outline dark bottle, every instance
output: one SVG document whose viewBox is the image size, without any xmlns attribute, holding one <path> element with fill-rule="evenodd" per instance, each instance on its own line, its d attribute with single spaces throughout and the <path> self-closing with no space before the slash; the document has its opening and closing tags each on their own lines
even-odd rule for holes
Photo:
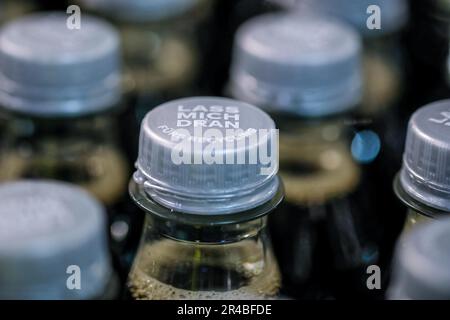
<svg viewBox="0 0 450 320">
<path fill-rule="evenodd" d="M 411 88 L 408 92 L 410 98 L 407 105 L 404 106 L 403 113 L 406 119 L 416 110 L 420 107 L 430 102 L 442 99 L 449 98 L 449 70 L 448 66 L 450 34 L 449 35 L 450 19 L 450 6 L 448 1 L 444 0 L 432 0 L 430 1 L 410 1 L 411 13 L 411 22 L 407 31 L 405 39 L 405 43 L 408 54 L 412 64 L 411 72 L 409 76 Z"/>
<path fill-rule="evenodd" d="M 383 201 L 377 201 L 379 216 L 386 231 L 383 237 L 383 255 L 381 259 L 388 265 L 392 255 L 393 243 L 397 238 L 404 220 L 404 216 L 398 215 L 393 219 L 390 211 L 402 211 L 395 196 L 391 191 L 392 180 L 401 164 L 401 158 L 407 118 L 403 112 L 404 106 L 410 106 L 413 102 L 409 101 L 412 69 L 407 52 L 404 47 L 404 35 L 409 17 L 409 3 L 405 0 L 301 0 L 297 1 L 285 0 L 273 0 L 288 10 L 309 11 L 334 17 L 353 26 L 360 34 L 363 40 L 362 55 L 363 87 L 363 98 L 359 107 L 354 110 L 353 118 L 354 131 L 353 148 L 359 155 L 363 170 L 364 179 L 373 184 L 379 198 Z"/>
<path fill-rule="evenodd" d="M 430 51 L 434 54 L 429 56 L 429 59 L 437 58 L 434 60 L 429 61 L 432 66 L 429 70 L 431 79 L 433 76 L 438 81 L 442 82 L 438 84 L 434 82 L 435 86 L 432 98 L 436 99 L 449 98 L 450 96 L 450 50 L 449 52 L 450 35 L 448 31 L 450 27 L 450 2 L 447 0 L 432 0 L 429 6 L 429 14 L 426 16 L 432 21 L 428 28 L 431 30 L 430 38 L 433 43 L 429 43 L 432 47 Z M 426 59 L 424 56 L 422 59 Z"/>
<path fill-rule="evenodd" d="M 346 297 L 364 294 L 371 295 L 366 286 L 366 267 L 378 262 L 382 230 L 379 225 L 376 209 L 372 207 L 374 198 L 362 178 L 361 169 L 357 162 L 359 154 L 350 148 L 350 141 L 353 128 L 344 114 L 355 110 L 361 102 L 363 94 L 361 62 L 361 42 L 358 34 L 351 28 L 335 20 L 315 15 L 303 15 L 278 13 L 260 16 L 245 23 L 237 33 L 228 91 L 235 98 L 255 104 L 272 113 L 280 129 L 280 174 L 285 182 L 287 203 L 282 213 L 271 216 L 269 225 L 273 236 L 275 252 L 279 260 L 284 281 L 283 286 L 285 294 L 297 297 L 314 298 Z"/>
<path fill-rule="evenodd" d="M 125 78 L 128 90 L 135 101 L 137 119 L 139 123 L 148 111 L 162 102 L 180 97 L 190 93 L 194 89 L 200 66 L 199 49 L 197 34 L 199 26 L 209 13 L 211 4 L 211 0 L 163 0 L 141 1 L 117 0 L 112 2 L 107 0 L 96 1 L 90 0 L 80 0 L 81 6 L 110 19 L 120 31 L 123 45 Z"/>
<path fill-rule="evenodd" d="M 30 12 L 36 9 L 36 3 L 32 0 L 23 0 L 19 1 L 9 0 L 3 0 L 0 4 L 0 25 L 11 20 L 16 18 L 22 15 Z"/>
<path fill-rule="evenodd" d="M 215 0 L 216 4 L 213 13 L 213 17 L 211 25 L 212 30 L 209 41 L 210 43 L 205 62 L 207 66 L 202 72 L 202 82 L 206 82 L 203 86 L 215 95 L 222 95 L 224 86 L 226 85 L 229 75 L 229 69 L 232 57 L 233 39 L 236 32 L 241 24 L 250 19 L 258 15 L 274 11 L 276 7 L 268 1 L 254 0 L 236 0 L 232 1 L 222 0 Z"/>
<path fill-rule="evenodd" d="M 422 222 L 446 217 L 450 212 L 450 125 L 450 100 L 442 100 L 425 106 L 416 111 L 411 118 L 409 123 L 402 168 L 394 182 L 394 190 L 398 197 L 408 208 L 408 215 L 404 230 L 405 233 Z"/>
<path fill-rule="evenodd" d="M 404 115 L 403 109 L 410 104 L 411 77 L 412 67 L 407 51 L 404 47 L 404 36 L 409 17 L 409 3 L 405 0 L 393 0 L 359 1 L 357 6 L 353 1 L 341 0 L 349 10 L 340 9 L 340 17 L 356 26 L 363 37 L 363 62 L 365 85 L 363 102 L 356 115 L 359 124 L 355 125 L 359 135 L 368 142 L 373 140 L 373 144 L 379 143 L 379 151 L 376 157 L 363 162 L 364 179 L 371 183 L 374 187 L 372 192 L 376 192 L 376 206 L 381 225 L 384 229 L 380 247 L 380 265 L 385 276 L 390 276 L 389 267 L 393 253 L 394 244 L 401 232 L 405 218 L 402 214 L 392 215 L 392 212 L 403 212 L 401 207 L 394 194 L 391 185 L 402 160 L 402 153 L 408 117 Z M 367 25 L 370 15 L 380 8 L 380 29 L 369 29 Z M 337 2 L 333 8 L 340 7 Z M 375 4 L 378 8 L 370 10 Z"/>
<path fill-rule="evenodd" d="M 108 247 L 106 221 L 106 213 L 102 205 L 91 196 L 80 188 L 67 183 L 45 180 L 23 181 L 3 183 L 0 188 L 0 299 L 58 299 L 113 299 L 118 297 L 119 291 L 118 279 L 112 267 Z"/>
<path fill-rule="evenodd" d="M 56 10 L 54 11 L 60 10 L 66 12 L 68 8 L 72 5 L 72 2 L 67 0 L 63 0 L 55 2 L 56 1 L 46 0 L 24 0 L 27 1 L 32 1 L 37 8 L 38 10 L 43 11 Z M 23 0 L 20 0 L 16 2 L 23 2 Z"/>
<path fill-rule="evenodd" d="M 69 29 L 67 23 L 68 15 L 61 13 L 37 13 L 19 19 L 5 25 L 0 31 L 0 108 L 4 130 L 0 144 L 0 182 L 27 178 L 50 178 L 74 183 L 88 191 L 109 208 L 111 222 L 132 223 L 128 210 L 127 183 L 130 167 L 119 140 L 118 119 L 123 109 L 121 105 L 121 79 L 119 37 L 111 25 L 96 18 L 83 14 L 81 29 Z M 115 245 L 122 246 L 126 238 L 124 232 L 118 237 L 116 231 L 112 236 L 117 238 Z"/>
<path fill-rule="evenodd" d="M 450 220 L 447 218 L 441 220 L 432 222 L 419 226 L 405 236 L 397 247 L 393 276 L 393 280 L 387 294 L 390 300 L 450 300 Z"/>
<path fill-rule="evenodd" d="M 406 63 L 405 55 L 402 45 L 402 33 L 409 17 L 408 2 L 404 0 L 361 0 L 356 2 L 351 0 L 320 0 L 316 1 L 308 0 L 311 9 L 325 13 L 340 19 L 354 26 L 363 37 L 363 67 L 365 82 L 363 105 L 358 110 L 358 116 L 371 122 L 365 127 L 374 131 L 380 136 L 383 146 L 381 156 L 386 159 L 385 163 L 392 165 L 393 161 L 399 164 L 401 160 L 402 134 L 403 130 L 397 129 L 403 124 L 399 117 L 400 99 L 405 88 L 405 68 L 410 67 Z M 374 16 L 379 12 L 379 21 L 374 21 L 370 16 Z M 379 27 L 371 24 L 375 22 L 379 22 Z"/>
<path fill-rule="evenodd" d="M 95 1 L 91 0 L 78 0 L 81 8 L 100 15 L 110 20 L 120 32 L 124 64 L 124 81 L 125 97 L 129 107 L 123 117 L 121 123 L 127 148 L 127 153 L 132 155 L 132 160 L 136 159 L 139 124 L 147 112 L 163 102 L 189 95 L 197 89 L 197 82 L 199 75 L 203 72 L 201 52 L 198 39 L 202 25 L 207 19 L 212 1 L 208 0 L 154 0 L 150 1 L 128 0 L 116 0 L 112 2 L 108 0 Z"/>
<path fill-rule="evenodd" d="M 356 112 L 356 119 L 359 129 L 372 130 L 379 136 L 383 145 L 380 156 L 385 164 L 400 163 L 401 159 L 401 148 L 404 140 L 402 126 L 407 126 L 400 118 L 400 104 L 405 103 L 402 98 L 407 82 L 405 78 L 406 69 L 412 67 L 406 64 L 402 35 L 409 16 L 408 3 L 404 0 L 377 0 L 373 1 L 367 0 L 354 1 L 350 0 L 301 0 L 297 1 L 287 0 L 272 0 L 283 8 L 293 11 L 306 11 L 330 16 L 350 24 L 359 32 L 363 40 L 362 63 L 364 79 L 364 93 L 363 102 Z M 394 169 L 386 175 L 386 181 L 391 181 L 394 174 Z M 379 21 L 370 18 L 379 12 Z M 385 181 L 381 181 L 385 186 L 387 185 Z M 373 24 L 379 22 L 379 26 Z"/>
<path fill-rule="evenodd" d="M 139 153 L 135 172 L 130 183 L 130 194 L 134 201 L 146 214 L 141 243 L 129 276 L 129 285 L 131 296 L 136 299 L 255 299 L 276 297 L 281 281 L 277 263 L 272 252 L 271 243 L 266 231 L 267 215 L 277 207 L 283 196 L 282 185 L 277 175 L 278 165 L 275 123 L 268 115 L 251 105 L 230 99 L 210 97 L 196 97 L 177 100 L 166 103 L 149 112 L 142 122 Z"/>
<path fill-rule="evenodd" d="M 0 75 L 2 79 L 0 86 L 0 100 L 1 108 L 8 130 L 2 138 L 2 151 L 0 161 L 1 172 L 0 177 L 2 181 L 28 177 L 45 177 L 66 180 L 80 185 L 89 191 L 105 204 L 110 205 L 122 196 L 128 171 L 125 159 L 116 140 L 114 110 L 120 102 L 120 72 L 119 41 L 117 35 L 112 27 L 97 19 L 85 16 L 83 28 L 79 30 L 69 30 L 66 25 L 67 17 L 63 14 L 44 13 L 30 15 L 5 25 L 0 32 Z"/>
</svg>

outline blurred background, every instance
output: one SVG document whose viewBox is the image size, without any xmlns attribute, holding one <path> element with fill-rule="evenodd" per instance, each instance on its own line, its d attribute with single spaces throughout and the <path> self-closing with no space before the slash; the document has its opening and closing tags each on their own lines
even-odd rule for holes
<svg viewBox="0 0 450 320">
<path fill-rule="evenodd" d="M 164 102 L 187 96 L 225 96 L 252 103 L 270 113 L 280 130 L 280 172 L 286 187 L 286 199 L 280 213 L 269 218 L 269 228 L 283 279 L 281 291 L 285 297 L 319 299 L 352 298 L 383 299 L 390 279 L 390 270 L 395 244 L 403 228 L 407 211 L 392 191 L 392 181 L 401 167 L 408 120 L 417 109 L 430 102 L 450 97 L 450 1 L 352 0 L 157 0 L 82 0 L 74 1 L 0 0 L 0 28 L 35 12 L 59 11 L 65 15 L 70 4 L 81 7 L 81 23 L 86 16 L 97 17 L 110 24 L 92 29 L 92 33 L 98 32 L 98 48 L 109 51 L 79 73 L 64 68 L 65 77 L 46 74 L 32 60 L 26 65 L 7 48 L 14 40 L 13 31 L 0 39 L 0 93 L 1 120 L 0 182 L 6 182 L 24 178 L 49 178 L 71 182 L 86 189 L 107 208 L 109 243 L 119 283 L 124 284 L 139 242 L 143 216 L 128 197 L 127 186 L 137 157 L 140 123 L 147 112 Z M 368 291 L 365 283 L 367 266 L 374 264 L 383 269 L 383 290 Z M 107 90 L 100 77 L 103 73 L 117 76 L 118 83 L 98 101 L 75 91 Z M 48 106 L 67 97 L 55 97 L 54 92 L 67 90 L 84 104 L 69 103 L 43 111 L 37 111 L 37 100 Z M 381 29 L 368 29 L 367 20 L 377 11 L 366 12 L 372 3 L 380 7 Z M 46 89 L 31 86 L 29 80 L 40 78 L 47 85 Z M 36 43 L 36 50 L 30 49 L 31 55 L 53 54 L 40 50 Z M 116 31 L 118 36 L 117 48 L 104 39 L 114 39 Z M 11 78 L 20 90 L 9 93 Z M 84 49 L 77 51 L 81 66 Z"/>
</svg>

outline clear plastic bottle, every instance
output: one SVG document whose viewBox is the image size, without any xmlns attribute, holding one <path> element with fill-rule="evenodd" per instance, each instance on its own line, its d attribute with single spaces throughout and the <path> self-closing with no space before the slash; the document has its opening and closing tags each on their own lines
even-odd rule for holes
<svg viewBox="0 0 450 320">
<path fill-rule="evenodd" d="M 124 70 L 127 88 L 133 98 L 136 106 L 135 112 L 139 123 L 150 109 L 165 101 L 178 98 L 191 92 L 195 84 L 200 62 L 197 34 L 200 23 L 207 17 L 212 0 L 154 0 L 150 1 L 132 0 L 116 0 L 112 1 L 106 0 L 97 1 L 89 0 L 79 0 L 82 9 L 86 9 L 108 18 L 115 24 L 120 31 L 122 40 L 125 66 Z"/>
<path fill-rule="evenodd" d="M 272 114 L 280 130 L 280 174 L 285 182 L 287 202 L 281 214 L 271 216 L 269 223 L 274 240 L 275 252 L 279 260 L 284 280 L 283 286 L 286 294 L 297 297 L 316 298 L 368 293 L 365 283 L 365 266 L 377 262 L 379 255 L 378 241 L 382 238 L 375 210 L 368 196 L 372 195 L 363 182 L 360 165 L 355 161 L 357 155 L 351 153 L 350 142 L 353 124 L 345 114 L 353 111 L 360 105 L 363 94 L 361 62 L 361 41 L 356 31 L 346 25 L 328 17 L 306 14 L 275 13 L 260 16 L 250 20 L 241 26 L 236 36 L 228 90 L 234 98 L 255 104 Z"/>
<path fill-rule="evenodd" d="M 407 93 L 410 98 L 407 105 L 404 106 L 404 111 L 405 117 L 407 120 L 412 113 L 425 104 L 436 100 L 445 99 L 449 97 L 450 72 L 449 67 L 449 50 L 450 36 L 449 32 L 450 24 L 450 2 L 447 0 L 432 0 L 430 1 L 410 1 L 411 13 L 411 22 L 407 31 L 404 41 L 412 67 L 408 76 L 411 87 Z"/>
<path fill-rule="evenodd" d="M 133 224 L 140 216 L 130 212 L 133 208 L 127 195 L 127 183 L 131 167 L 121 141 L 122 132 L 118 128 L 119 119 L 123 112 L 120 59 L 120 47 L 119 36 L 113 27 L 102 20 L 83 14 L 81 30 L 67 28 L 68 15 L 64 13 L 48 12 L 28 15 L 4 25 L 0 32 L 0 120 L 3 130 L 0 140 L 0 183 L 23 178 L 48 178 L 74 183 L 87 190 L 106 206 L 113 226 L 111 234 L 119 251 L 128 244 L 128 240 L 134 229 Z M 137 246 L 140 233 L 137 229 L 135 242 Z M 117 224 L 122 226 L 122 232 L 117 232 Z"/>
<path fill-rule="evenodd" d="M 446 218 L 439 221 L 434 221 L 417 227 L 412 232 L 405 235 L 404 239 L 398 244 L 397 248 L 392 281 L 387 294 L 389 299 L 394 300 L 450 300 L 450 220 Z"/>
<path fill-rule="evenodd" d="M 106 221 L 106 213 L 102 205 L 91 196 L 80 188 L 67 183 L 45 180 L 23 181 L 4 183 L 0 186 L 0 277 L 0 299 L 112 299 L 118 297 L 120 285 L 112 267 L 108 247 Z"/>
<path fill-rule="evenodd" d="M 434 0 L 420 6 L 420 4 L 416 4 L 418 13 L 417 23 L 411 31 L 411 42 L 415 43 L 414 52 L 417 58 L 417 74 L 421 77 L 417 77 L 418 86 L 422 89 L 418 93 L 422 94 L 420 103 L 443 99 L 448 99 L 450 95 L 450 1 L 446 0 Z M 414 31 L 420 35 L 420 38 L 413 38 Z"/>
<path fill-rule="evenodd" d="M 409 213 L 405 224 L 404 233 L 414 228 L 418 224 L 447 216 L 450 212 L 450 125 L 450 100 L 441 100 L 425 106 L 414 113 L 409 122 L 402 169 L 394 181 L 394 190 L 400 200 L 408 207 Z"/>
<path fill-rule="evenodd" d="M 357 29 L 363 38 L 363 53 L 364 93 L 363 102 L 358 111 L 358 117 L 371 121 L 365 127 L 376 132 L 382 141 L 383 147 L 381 151 L 381 158 L 386 165 L 394 163 L 401 164 L 401 148 L 403 141 L 403 127 L 407 125 L 402 120 L 400 113 L 404 102 L 403 96 L 409 83 L 405 73 L 409 67 L 407 57 L 402 46 L 402 35 L 409 18 L 409 5 L 407 0 L 362 0 L 358 1 L 346 0 L 331 1 L 327 0 L 311 1 L 317 9 L 349 23 Z M 376 14 L 379 8 L 380 24 L 379 28 L 368 28 L 371 21 L 370 16 Z M 387 176 L 385 180 L 380 182 L 385 188 L 394 175 L 394 169 L 383 176 Z"/>
<path fill-rule="evenodd" d="M 16 18 L 22 15 L 30 12 L 36 9 L 36 3 L 32 0 L 22 0 L 18 1 L 8 0 L 2 0 L 0 3 L 0 25 L 11 20 Z"/>
<path fill-rule="evenodd" d="M 213 31 L 209 39 L 210 43 L 208 49 L 209 54 L 206 57 L 206 70 L 202 71 L 204 79 L 208 84 L 208 92 L 212 92 L 212 94 L 223 95 L 223 89 L 228 80 L 229 74 L 229 66 L 232 58 L 233 40 L 235 34 L 240 25 L 246 21 L 258 15 L 274 11 L 275 7 L 269 1 L 253 0 L 245 0 L 223 1 L 218 0 L 216 4 L 211 25 Z"/>
<path fill-rule="evenodd" d="M 230 99 L 210 97 L 197 97 L 177 100 L 166 103 L 149 112 L 142 122 L 139 155 L 136 165 L 137 169 L 130 183 L 130 194 L 134 201 L 146 214 L 141 243 L 129 276 L 129 286 L 132 297 L 136 299 L 257 299 L 275 297 L 280 285 L 280 275 L 266 229 L 267 215 L 277 207 L 283 196 L 282 186 L 277 174 L 276 142 L 274 121 L 267 115 L 251 105 Z M 250 162 L 253 152 L 267 152 L 270 145 L 270 164 L 260 161 Z M 262 129 L 267 129 L 255 140 L 250 140 L 250 136 Z M 241 131 L 230 132 L 233 126 Z M 208 155 L 215 157 L 211 163 Z M 179 162 L 180 154 L 184 160 Z"/>
<path fill-rule="evenodd" d="M 59 13 L 38 13 L 21 18 L 4 26 L 0 31 L 0 106 L 5 132 L 1 139 L 0 172 L 0 182 L 24 178 L 51 178 L 75 183 L 89 191 L 107 205 L 114 205 L 126 192 L 126 178 L 128 174 L 128 166 L 125 156 L 121 151 L 116 130 L 116 112 L 121 100 L 119 42 L 117 34 L 111 26 L 95 18 L 84 16 L 82 30 L 69 30 L 66 25 L 67 16 Z"/>
<path fill-rule="evenodd" d="M 382 158 L 386 158 L 385 163 L 401 163 L 401 145 L 403 141 L 401 126 L 405 125 L 400 118 L 400 106 L 407 81 L 405 74 L 407 66 L 407 60 L 403 51 L 401 36 L 409 17 L 409 8 L 407 0 L 361 0 L 357 1 L 349 0 L 272 0 L 283 8 L 293 11 L 318 13 L 334 17 L 353 26 L 361 34 L 363 42 L 362 61 L 364 80 L 364 96 L 360 106 L 357 111 L 359 127 L 375 131 L 380 137 L 383 143 Z M 370 27 L 375 20 L 370 19 L 371 15 L 376 15 L 379 11 L 380 27 Z M 385 186 L 391 181 L 395 172 L 392 170 L 383 182 Z"/>
<path fill-rule="evenodd" d="M 429 39 L 436 48 L 432 52 L 433 54 L 428 57 L 421 57 L 424 59 L 430 59 L 429 64 L 436 68 L 431 68 L 436 78 L 442 81 L 441 85 L 445 88 L 440 88 L 443 92 L 439 94 L 442 95 L 447 99 L 449 95 L 450 79 L 450 35 L 448 31 L 450 28 L 450 1 L 446 0 L 434 0 L 429 2 L 429 11 L 425 18 L 429 24 L 428 25 Z M 421 39 L 422 41 L 426 41 L 426 39 Z M 419 54 L 423 52 L 418 52 Z"/>
<path fill-rule="evenodd" d="M 400 165 L 407 118 L 410 116 L 404 111 L 416 102 L 410 97 L 421 91 L 422 87 L 411 90 L 411 85 L 423 75 L 411 76 L 412 68 L 410 61 L 410 54 L 404 47 L 404 40 L 410 16 L 409 4 L 407 0 L 275 0 L 284 8 L 292 11 L 307 12 L 313 12 L 330 16 L 353 26 L 361 35 L 362 43 L 363 98 L 358 108 L 354 110 L 355 145 L 362 143 L 367 145 L 361 145 L 361 151 L 366 151 L 368 157 L 362 160 L 362 167 L 365 180 L 370 181 L 377 193 L 379 207 L 378 211 L 386 231 L 383 237 L 385 255 L 382 259 L 388 264 L 392 255 L 392 245 L 400 232 L 405 217 L 400 215 L 394 218 L 388 213 L 392 210 L 401 211 L 395 195 L 391 191 L 392 181 Z M 380 21 L 379 27 L 373 24 Z"/>
</svg>

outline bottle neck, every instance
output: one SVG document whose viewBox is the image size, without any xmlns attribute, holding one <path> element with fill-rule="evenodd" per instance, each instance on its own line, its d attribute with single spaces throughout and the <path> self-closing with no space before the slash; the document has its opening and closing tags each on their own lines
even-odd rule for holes
<svg viewBox="0 0 450 320">
<path fill-rule="evenodd" d="M 238 242 L 246 239 L 258 237 L 265 234 L 267 221 L 267 217 L 262 217 L 249 221 L 241 223 L 232 223 L 221 225 L 212 223 L 208 225 L 189 224 L 172 220 L 166 220 L 147 213 L 144 233 L 149 232 L 158 233 L 160 236 L 179 241 L 196 243 L 213 244 L 222 244 Z"/>
<path fill-rule="evenodd" d="M 429 216 L 414 210 L 415 209 L 409 209 L 408 211 L 406 220 L 404 225 L 403 232 L 405 234 L 412 230 L 412 229 L 418 225 L 420 225 L 430 222 L 435 219 L 431 217 L 433 216 Z"/>
<path fill-rule="evenodd" d="M 209 214 L 205 211 L 200 214 L 192 214 L 180 212 L 166 208 L 152 199 L 146 191 L 143 185 L 136 183 L 132 178 L 129 184 L 129 193 L 135 204 L 141 208 L 147 215 L 147 225 L 151 227 L 153 232 L 168 238 L 183 241 L 212 244 L 237 242 L 250 237 L 264 233 L 267 221 L 267 215 L 276 209 L 284 197 L 284 189 L 282 184 L 280 184 L 276 193 L 270 200 L 259 206 L 241 212 L 226 214 Z"/>
<path fill-rule="evenodd" d="M 167 209 L 154 201 L 145 191 L 142 186 L 131 180 L 129 187 L 130 194 L 135 203 L 147 214 L 141 242 L 130 274 L 129 283 L 131 293 L 134 298 L 145 299 L 176 299 L 180 298 L 209 299 L 213 298 L 228 299 L 232 298 L 251 299 L 271 297 L 277 293 L 280 285 L 280 277 L 278 267 L 273 255 L 269 238 L 266 231 L 267 215 L 277 207 L 283 196 L 283 189 L 281 185 L 275 197 L 258 207 L 234 214 L 217 215 L 206 212 L 202 214 L 190 214 Z"/>
<path fill-rule="evenodd" d="M 154 221 L 153 216 L 149 214 L 144 228 L 143 237 L 130 274 L 129 283 L 131 293 L 134 298 L 143 299 L 184 299 L 188 298 L 197 299 L 258 299 L 275 296 L 278 291 L 280 284 L 280 277 L 278 267 L 271 249 L 270 241 L 265 231 L 266 217 L 258 218 L 252 221 L 227 225 L 222 228 L 216 228 L 212 226 L 199 226 L 196 231 L 192 226 L 180 225 L 173 225 L 172 221 Z"/>
<path fill-rule="evenodd" d="M 39 118 L 22 115 L 2 113 L 0 117 L 0 127 L 2 131 L 2 140 L 0 146 L 0 181 L 14 180 L 26 178 L 43 178 L 61 180 L 77 184 L 95 195 L 99 200 L 108 205 L 113 204 L 124 194 L 129 173 L 128 163 L 120 147 L 114 118 L 112 114 L 100 114 L 91 116 L 72 118 Z"/>
<path fill-rule="evenodd" d="M 81 139 L 94 136 L 100 140 L 109 140 L 116 135 L 114 130 L 115 124 L 113 112 L 104 113 L 77 117 L 56 117 L 52 118 L 48 117 L 35 117 L 30 115 L 10 113 L 1 111 L 1 118 L 0 118 L 9 134 L 14 136 L 17 139 L 25 139 L 30 137 L 37 138 L 55 137 L 56 138 L 63 136 L 71 137 Z"/>
</svg>

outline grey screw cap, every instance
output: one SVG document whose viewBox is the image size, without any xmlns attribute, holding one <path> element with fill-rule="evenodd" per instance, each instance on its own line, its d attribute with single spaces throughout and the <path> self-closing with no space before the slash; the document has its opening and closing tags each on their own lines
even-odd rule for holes
<svg viewBox="0 0 450 320">
<path fill-rule="evenodd" d="M 68 15 L 60 13 L 36 13 L 16 20 L 4 26 L 0 31 L 0 105 L 5 108 L 16 111 L 43 117 L 60 116 L 76 116 L 101 111 L 117 104 L 121 95 L 120 56 L 119 37 L 113 27 L 99 19 L 82 14 L 81 29 L 70 30 L 67 26 Z"/>
<path fill-rule="evenodd" d="M 79 188 L 66 183 L 47 181 L 24 181 L 5 183 L 0 186 L 0 299 L 88 299 L 98 297 L 102 294 L 111 275 L 110 259 L 108 251 L 107 237 L 105 225 L 106 221 L 105 211 L 91 196 Z M 79 266 L 81 273 L 81 289 L 70 290 L 67 286 L 68 278 L 71 276 L 69 266 Z"/>
<path fill-rule="evenodd" d="M 421 225 L 415 228 L 400 241 L 397 246 L 392 283 L 388 293 L 389 299 L 450 299 L 450 219 L 446 218 Z"/>
<path fill-rule="evenodd" d="M 328 115 L 346 111 L 356 106 L 362 99 L 362 82 L 360 54 L 361 46 L 359 35 L 351 28 L 339 22 L 312 15 L 299 15 L 278 13 L 263 15 L 252 19 L 239 28 L 235 39 L 233 60 L 231 69 L 230 90 L 235 98 L 266 108 L 271 111 L 281 111 L 311 117 Z"/>
<path fill-rule="evenodd" d="M 426 105 L 414 113 L 409 122 L 405 150 L 403 158 L 403 165 L 400 174 L 400 183 L 406 193 L 415 199 L 431 207 L 450 212 L 450 100 L 443 100 Z"/>
<path fill-rule="evenodd" d="M 148 194 L 158 203 L 170 209 L 186 213 L 207 215 L 236 213 L 250 209 L 269 201 L 275 194 L 279 185 L 277 174 L 278 168 L 278 141 L 274 122 L 266 113 L 251 105 L 230 99 L 211 97 L 192 97 L 173 101 L 163 104 L 149 112 L 144 119 L 141 126 L 139 153 L 136 165 L 137 171 L 134 175 L 135 182 L 144 185 Z M 269 155 L 265 161 L 263 155 Z M 260 129 L 266 129 L 261 134 Z"/>
<path fill-rule="evenodd" d="M 81 3 L 87 8 L 106 14 L 115 19 L 133 22 L 146 22 L 155 21 L 180 15 L 192 8 L 199 3 L 199 0 L 119 0 L 81 0 Z"/>
</svg>

